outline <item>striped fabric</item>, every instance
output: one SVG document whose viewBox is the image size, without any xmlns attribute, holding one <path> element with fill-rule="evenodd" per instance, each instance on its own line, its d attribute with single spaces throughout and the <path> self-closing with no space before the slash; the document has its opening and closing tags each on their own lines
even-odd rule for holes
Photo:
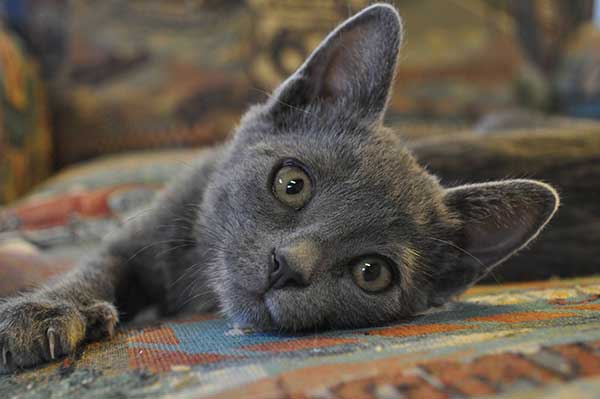
<svg viewBox="0 0 600 399">
<path fill-rule="evenodd" d="M 36 398 L 99 397 L 239 398 L 274 397 L 341 398 L 410 398 L 491 397 L 534 398 L 550 395 L 557 398 L 577 398 L 600 396 L 600 276 L 592 278 L 473 288 L 458 302 L 444 309 L 385 327 L 294 335 L 287 335 L 241 330 L 215 315 L 165 321 L 151 326 L 123 328 L 113 340 L 88 345 L 75 355 L 44 367 L 0 378 L 0 391 L 6 393 L 3 397 Z"/>
</svg>

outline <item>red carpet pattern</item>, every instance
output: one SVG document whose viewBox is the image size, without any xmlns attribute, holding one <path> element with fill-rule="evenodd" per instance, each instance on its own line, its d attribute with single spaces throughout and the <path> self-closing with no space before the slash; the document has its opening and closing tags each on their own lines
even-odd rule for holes
<svg viewBox="0 0 600 399">
<path fill-rule="evenodd" d="M 44 367 L 0 378 L 0 390 L 10 397 L 28 398 L 113 397 L 239 398 L 244 397 L 358 398 L 385 397 L 397 398 L 508 397 L 536 398 L 551 392 L 558 398 L 597 397 L 600 393 L 600 277 L 582 279 L 498 286 L 476 287 L 467 293 L 461 301 L 441 310 L 388 326 L 368 329 L 330 331 L 307 335 L 284 335 L 238 329 L 222 319 L 208 315 L 166 321 L 142 328 L 123 328 L 113 340 L 90 344 L 74 356 Z"/>
</svg>

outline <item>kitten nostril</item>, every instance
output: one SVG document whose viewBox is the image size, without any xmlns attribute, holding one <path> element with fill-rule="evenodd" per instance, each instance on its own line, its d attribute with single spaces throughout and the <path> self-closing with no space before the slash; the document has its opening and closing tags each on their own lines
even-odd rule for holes
<svg viewBox="0 0 600 399">
<path fill-rule="evenodd" d="M 269 279 L 270 287 L 276 289 L 292 286 L 307 286 L 308 282 L 304 276 L 291 264 L 284 254 L 274 251 L 272 255 L 272 260 Z"/>
<path fill-rule="evenodd" d="M 275 273 L 280 269 L 280 265 L 277 259 L 275 252 L 275 250 L 274 249 L 271 255 L 271 273 Z"/>
</svg>

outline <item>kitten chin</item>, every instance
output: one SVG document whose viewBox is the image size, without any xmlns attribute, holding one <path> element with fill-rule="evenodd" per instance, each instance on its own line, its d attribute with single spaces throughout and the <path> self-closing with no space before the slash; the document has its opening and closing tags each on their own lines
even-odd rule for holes
<svg viewBox="0 0 600 399">
<path fill-rule="evenodd" d="M 222 309 L 226 316 L 238 326 L 266 331 L 296 332 L 323 328 L 328 322 L 325 318 L 325 313 L 317 307 L 303 302 L 304 293 L 301 288 L 287 288 L 279 290 L 271 290 L 261 295 L 254 294 L 240 287 L 237 287 L 230 291 L 222 292 Z"/>
<path fill-rule="evenodd" d="M 236 325 L 245 328 L 257 329 L 267 331 L 278 329 L 277 325 L 273 320 L 270 312 L 263 299 L 251 294 L 243 294 L 238 291 L 236 294 L 232 294 L 222 293 L 226 296 L 221 300 L 221 308 L 226 317 Z"/>
<path fill-rule="evenodd" d="M 302 296 L 298 294 L 301 289 L 295 288 L 287 288 L 283 290 L 271 291 L 266 294 L 264 300 L 265 306 L 269 314 L 272 325 L 275 328 L 286 331 L 301 331 L 318 328 L 324 324 L 324 314 L 316 309 L 307 309 L 307 306 L 298 303 Z"/>
</svg>

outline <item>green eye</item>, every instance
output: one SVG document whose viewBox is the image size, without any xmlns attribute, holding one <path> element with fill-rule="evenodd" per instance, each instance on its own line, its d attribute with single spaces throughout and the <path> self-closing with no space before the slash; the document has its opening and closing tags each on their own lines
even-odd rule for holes
<svg viewBox="0 0 600 399">
<path fill-rule="evenodd" d="M 294 165 L 289 164 L 281 167 L 275 175 L 272 187 L 273 194 L 280 202 L 289 207 L 298 210 L 302 208 L 310 199 L 312 195 L 312 186 L 311 179 L 303 169 Z"/>
<path fill-rule="evenodd" d="M 378 257 L 364 257 L 354 262 L 351 267 L 351 271 L 353 279 L 356 285 L 363 290 L 369 293 L 375 293 L 384 291 L 392 285 L 394 278 L 394 276 L 390 262 Z"/>
</svg>

